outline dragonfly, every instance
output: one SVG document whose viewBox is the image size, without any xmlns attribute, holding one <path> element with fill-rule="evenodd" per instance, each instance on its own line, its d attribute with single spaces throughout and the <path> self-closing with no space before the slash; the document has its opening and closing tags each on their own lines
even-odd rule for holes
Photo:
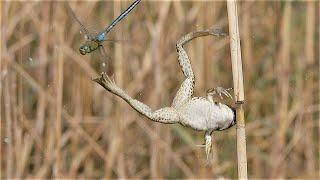
<svg viewBox="0 0 320 180">
<path fill-rule="evenodd" d="M 80 31 L 85 34 L 85 41 L 79 48 L 79 50 L 80 54 L 85 55 L 94 51 L 98 49 L 104 55 L 105 55 L 105 51 L 102 42 L 107 41 L 106 38 L 107 34 L 114 28 L 116 24 L 120 22 L 123 19 L 138 5 L 141 0 L 135 0 L 132 4 L 115 19 L 111 22 L 111 24 L 107 26 L 104 30 L 94 36 L 90 34 L 87 28 L 81 22 L 77 17 L 74 12 L 69 5 L 70 4 L 67 4 L 67 8 L 68 8 L 72 18 L 80 25 Z"/>
</svg>

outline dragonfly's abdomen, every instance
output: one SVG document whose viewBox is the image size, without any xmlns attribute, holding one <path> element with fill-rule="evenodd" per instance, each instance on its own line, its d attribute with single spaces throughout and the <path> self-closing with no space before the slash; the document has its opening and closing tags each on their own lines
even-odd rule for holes
<svg viewBox="0 0 320 180">
<path fill-rule="evenodd" d="M 82 45 L 80 46 L 79 50 L 82 55 L 84 55 L 88 53 L 90 53 L 96 50 L 97 48 L 98 50 L 99 44 L 99 43 L 95 41 L 87 41 Z"/>
</svg>

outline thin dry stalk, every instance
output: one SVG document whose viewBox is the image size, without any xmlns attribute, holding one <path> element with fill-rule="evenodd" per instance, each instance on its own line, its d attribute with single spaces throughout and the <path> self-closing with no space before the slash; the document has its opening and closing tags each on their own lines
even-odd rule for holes
<svg viewBox="0 0 320 180">
<path fill-rule="evenodd" d="M 42 66 L 42 68 L 38 68 L 36 73 L 38 78 L 39 83 L 42 87 L 46 85 L 46 69 L 48 58 L 47 48 L 48 44 L 48 33 L 49 25 L 48 27 L 49 17 L 49 12 L 50 5 L 48 1 L 41 6 L 41 22 L 40 19 L 35 19 L 35 21 L 40 22 L 39 31 L 40 36 L 39 57 L 39 62 L 41 62 Z M 42 135 L 43 133 L 44 128 L 45 124 L 45 112 L 47 104 L 45 100 L 44 94 L 39 94 L 38 97 L 38 104 L 36 112 L 36 123 L 35 121 L 37 131 Z M 37 170 L 41 165 L 40 162 L 41 161 L 40 156 L 36 156 L 35 159 L 35 164 Z M 40 151 L 35 153 L 40 154 Z"/>
<path fill-rule="evenodd" d="M 151 46 L 152 62 L 155 68 L 154 73 L 154 81 L 155 83 L 154 92 L 152 95 L 152 99 L 154 106 L 158 106 L 163 99 L 163 73 L 161 61 L 162 61 L 162 56 L 161 39 L 161 35 L 163 31 L 164 27 L 164 23 L 168 14 L 169 9 L 171 2 L 161 2 L 159 15 L 158 21 L 153 24 L 149 24 L 149 29 L 151 36 Z M 151 146 L 150 170 L 152 178 L 162 178 L 161 163 L 160 164 L 161 155 L 159 149 L 159 140 L 157 139 L 154 141 L 152 141 Z M 161 130 L 160 124 L 154 124 L 154 131 L 158 134 L 160 134 Z"/>
<path fill-rule="evenodd" d="M 238 21 L 237 5 L 235 0 L 231 0 L 227 2 L 228 16 L 229 25 L 230 43 L 231 57 L 232 63 L 233 81 L 234 87 L 235 101 L 238 105 L 236 108 L 237 132 L 237 145 L 238 167 L 238 179 L 247 179 L 247 166 L 246 145 L 245 124 L 244 115 L 244 111 L 243 107 L 244 97 L 243 78 L 241 54 L 240 39 Z"/>
<path fill-rule="evenodd" d="M 111 145 L 108 151 L 108 153 L 104 160 L 105 160 L 105 178 L 110 178 L 113 166 L 117 160 L 117 176 L 121 178 L 125 178 L 126 176 L 123 150 L 123 143 L 124 145 L 123 137 L 124 117 L 121 112 L 122 107 L 122 103 L 119 99 L 115 99 L 115 108 L 116 110 L 113 116 L 117 120 L 114 125 L 115 125 L 115 129 L 111 133 Z M 123 49 L 122 44 L 116 44 L 114 49 L 115 59 L 114 63 L 115 63 L 114 69 L 115 73 L 115 80 L 122 88 L 124 84 L 123 69 Z M 121 12 L 121 2 L 115 2 L 114 0 L 113 13 L 115 19 Z M 104 106 L 107 107 L 108 97 L 104 96 L 105 100 L 103 101 L 105 102 Z M 119 38 L 119 34 L 121 34 L 121 29 L 117 32 L 116 38 Z"/>
<path fill-rule="evenodd" d="M 2 101 L 3 103 L 2 96 L 3 98 L 2 93 L 3 84 L 2 77 L 2 73 L 0 75 L 0 118 L 1 118 L 0 122 L 1 126 L 3 124 L 2 117 Z M 0 33 L 0 54 L 2 54 L 2 44 L 4 44 L 3 41 L 3 33 Z M 2 5 L 3 2 L 0 2 L 0 11 L 1 9 L 0 16 L 0 22 L 1 26 L 3 22 L 2 19 L 2 14 L 3 10 Z M 2 158 L 0 158 L 0 178 L 4 177 L 2 171 Z M 2 57 L 0 57 L 0 72 L 4 72 L 2 68 L 4 66 L 2 65 L 3 61 L 2 62 Z M 0 128 L 0 140 L 2 140 L 3 139 L 2 134 L 3 128 Z M 1 143 L 0 145 L 0 153 L 4 152 L 3 151 L 3 147 Z"/>
<path fill-rule="evenodd" d="M 255 65 L 254 64 L 252 56 L 252 42 L 251 25 L 251 21 L 250 23 L 251 18 L 251 14 L 250 3 L 253 3 L 248 1 L 247 2 L 243 2 L 243 6 L 242 10 L 247 10 L 243 14 L 242 20 L 243 20 L 242 24 L 242 28 L 243 32 L 242 31 L 243 39 L 243 54 L 244 58 L 245 72 L 249 72 L 247 74 L 247 77 L 250 77 L 251 73 L 254 68 L 251 67 Z"/>
<path fill-rule="evenodd" d="M 12 129 L 12 116 L 10 95 L 9 88 L 9 75 L 7 75 L 4 80 L 4 99 L 6 124 L 6 136 L 4 137 L 4 141 L 6 144 L 6 152 L 7 150 L 6 159 L 6 177 L 9 178 L 13 178 L 14 159 L 13 158 L 13 144 L 12 139 L 13 141 Z"/>
<path fill-rule="evenodd" d="M 62 93 L 63 75 L 63 61 L 60 56 L 60 58 L 58 58 L 58 70 L 57 91 L 56 116 L 56 145 L 59 145 L 61 140 L 62 128 L 61 130 L 62 122 L 61 115 L 62 107 L 61 109 L 62 103 Z M 56 167 L 56 177 L 60 177 L 61 175 L 61 158 L 62 158 L 60 150 L 55 151 L 57 152 Z"/>
<path fill-rule="evenodd" d="M 152 26 L 152 30 L 150 31 L 152 39 L 151 42 L 151 56 L 153 60 L 153 64 L 155 68 L 154 71 L 154 82 L 155 87 L 153 97 L 156 97 L 152 99 L 155 106 L 159 106 L 163 97 L 163 72 L 161 62 L 162 58 L 161 54 L 162 54 L 160 46 L 160 36 L 162 33 L 164 26 L 164 22 L 168 14 L 169 6 L 170 8 L 170 3 L 166 2 L 161 2 L 161 7 L 158 21 Z M 151 177 L 154 178 L 161 178 L 162 176 L 160 165 L 160 158 L 159 143 L 158 139 L 153 142 L 151 141 L 150 147 L 151 151 L 150 166 Z M 154 124 L 154 131 L 158 134 L 160 134 L 161 129 L 160 124 Z"/>
<path fill-rule="evenodd" d="M 17 148 L 21 148 L 21 144 L 18 144 L 16 143 L 20 141 L 16 141 L 17 139 L 17 133 L 20 129 L 20 128 L 17 123 L 17 119 L 18 115 L 17 108 L 13 108 L 15 107 L 17 103 L 17 99 L 16 92 L 17 88 L 16 73 L 12 72 L 11 71 L 8 75 L 9 81 L 10 82 L 9 87 L 9 93 L 11 100 L 10 106 L 12 107 L 12 120 L 11 118 L 12 124 L 12 138 L 13 154 L 13 158 L 15 166 L 15 177 L 19 177 L 17 174 L 17 167 L 18 165 L 16 159 L 18 159 L 21 157 L 22 157 L 20 152 L 18 151 L 22 150 Z"/>
<path fill-rule="evenodd" d="M 63 89 L 63 54 L 61 50 L 58 51 L 57 64 L 57 85 L 56 89 L 57 93 L 56 112 L 56 145 L 59 146 L 57 145 L 61 144 L 62 124 L 62 109 L 63 103 L 62 105 Z M 55 176 L 57 177 L 61 177 L 61 173 L 62 167 L 61 163 L 62 159 L 61 152 L 58 147 L 57 153 L 56 166 L 56 172 Z M 60 42 L 63 42 L 61 41 L 63 37 L 60 37 Z M 64 33 L 60 33 L 61 36 Z"/>
<path fill-rule="evenodd" d="M 125 131 L 124 129 L 126 117 L 124 116 L 122 112 L 124 107 L 123 104 L 124 102 L 117 98 L 116 101 L 117 101 L 116 106 L 116 112 L 115 116 L 117 120 L 116 125 L 117 128 L 115 133 L 114 136 L 119 137 L 120 143 L 118 143 L 118 148 L 116 157 L 117 159 L 117 174 L 119 178 L 126 178 L 127 176 L 125 169 L 124 151 L 125 149 L 125 139 L 124 135 Z M 125 82 L 124 73 L 124 58 L 123 53 L 124 51 L 123 44 L 119 43 L 115 45 L 115 66 L 114 68 L 116 77 L 115 78 L 116 82 L 118 83 L 120 87 L 124 87 Z M 119 0 L 118 2 L 114 1 L 114 18 L 116 18 L 121 12 L 121 3 Z M 116 35 L 116 39 L 120 39 L 123 31 L 121 27 Z"/>
<path fill-rule="evenodd" d="M 309 73 L 308 70 L 313 66 L 315 62 L 315 55 L 314 48 L 315 42 L 314 38 L 315 34 L 315 2 L 309 2 L 307 3 L 306 22 L 306 39 L 305 43 L 306 71 L 305 69 L 308 78 L 306 83 L 305 86 L 305 91 L 309 89 L 312 93 L 306 93 L 306 104 L 304 105 L 312 105 L 313 103 L 313 98 L 314 80 L 313 69 Z M 307 129 L 306 132 L 306 136 L 305 140 L 306 146 L 310 148 L 303 148 L 305 149 L 306 163 L 306 170 L 309 176 L 312 177 L 316 177 L 315 156 L 314 148 L 315 146 L 313 139 L 314 135 L 313 120 L 314 119 L 312 114 L 307 114 L 306 117 L 305 129 Z"/>
<path fill-rule="evenodd" d="M 84 97 L 82 96 L 81 83 L 82 75 L 80 72 L 80 68 L 78 67 L 76 67 L 74 72 L 75 76 L 76 76 L 73 84 L 73 88 L 72 90 L 74 95 L 72 100 L 74 108 L 75 123 L 81 123 L 83 120 L 83 105 L 81 97 Z M 70 147 L 71 154 L 75 154 L 74 159 L 76 159 L 78 158 L 75 158 L 78 151 L 79 152 L 80 150 L 79 145 L 80 139 L 77 133 L 73 132 L 72 131 L 71 145 L 71 149 Z M 79 167 L 75 165 L 74 160 L 73 160 L 70 166 L 69 175 L 70 177 L 74 178 L 78 177 L 76 175 L 78 168 Z M 92 149 L 90 146 L 90 150 Z"/>
<path fill-rule="evenodd" d="M 40 23 L 42 25 L 38 28 L 40 28 L 40 33 L 39 31 L 40 36 L 39 55 L 39 61 L 43 64 L 42 67 L 37 69 L 37 75 L 39 83 L 41 86 L 45 86 L 46 80 L 46 75 L 45 71 L 48 59 L 47 44 L 48 46 L 48 35 L 49 23 L 48 25 L 49 20 L 50 4 L 47 2 L 41 6 L 41 18 L 42 16 Z M 43 133 L 45 113 L 46 106 L 45 97 L 44 98 L 42 94 L 39 94 L 39 98 L 38 101 L 39 104 L 37 108 L 37 118 L 36 123 L 38 132 L 41 134 Z"/>
<path fill-rule="evenodd" d="M 13 110 L 13 119 L 14 125 L 12 130 L 15 136 L 14 142 L 15 152 L 14 150 L 15 155 L 14 159 L 16 160 L 15 173 L 15 177 L 19 177 L 19 178 L 23 177 L 23 173 L 26 169 L 26 165 L 27 165 L 30 159 L 30 153 L 31 151 L 35 141 L 31 139 L 29 135 L 22 136 L 22 130 L 20 125 L 18 125 L 17 117 L 21 115 L 18 115 L 19 111 L 20 112 L 19 108 L 12 108 Z M 16 92 L 16 87 L 15 83 L 11 83 L 12 88 L 10 91 L 12 99 L 12 107 L 16 107 L 17 105 L 17 97 L 14 92 Z M 10 80 L 10 82 L 17 82 L 15 78 Z M 12 71 L 11 75 L 14 76 L 17 74 L 13 72 Z"/>
<path fill-rule="evenodd" d="M 318 135 L 317 133 L 318 137 L 317 135 L 318 139 L 320 136 L 320 129 L 319 131 L 320 123 L 320 110 L 317 114 L 318 118 Z M 318 94 L 316 96 L 318 95 L 318 102 L 320 102 L 320 81 L 318 78 L 318 88 L 317 86 L 318 90 Z M 320 65 L 319 60 L 320 62 L 319 58 L 320 60 L 319 54 L 320 54 L 319 50 L 317 51 L 318 53 L 318 74 L 320 71 Z M 318 43 L 319 41 L 320 43 L 320 31 L 318 31 Z M 319 140 L 317 144 L 318 152 L 320 148 L 320 145 Z M 318 8 L 317 12 L 319 13 L 320 12 L 319 8 L 320 10 L 320 3 L 318 3 Z M 320 47 L 319 43 L 318 44 L 317 48 L 319 49 Z M 319 166 L 319 162 L 318 165 L 318 169 L 320 168 Z M 319 22 L 317 23 L 318 25 L 319 28 Z M 318 15 L 318 19 L 319 21 L 319 17 Z M 320 109 L 319 107 L 318 111 Z M 319 177 L 319 172 L 318 175 Z"/>
<path fill-rule="evenodd" d="M 281 42 L 278 62 L 277 66 L 280 91 L 280 99 L 278 111 L 279 111 L 278 117 L 279 125 L 280 129 L 275 137 L 276 138 L 275 142 L 278 142 L 274 150 L 276 159 L 271 173 L 271 177 L 281 177 L 285 176 L 286 166 L 286 162 L 280 162 L 280 160 L 286 144 L 286 134 L 288 127 L 289 123 L 288 114 L 289 108 L 288 110 L 289 87 L 289 80 L 290 62 L 289 64 L 290 56 L 290 48 L 291 14 L 291 2 L 286 2 L 283 13 L 283 18 L 281 24 L 282 25 L 281 30 Z"/>
</svg>

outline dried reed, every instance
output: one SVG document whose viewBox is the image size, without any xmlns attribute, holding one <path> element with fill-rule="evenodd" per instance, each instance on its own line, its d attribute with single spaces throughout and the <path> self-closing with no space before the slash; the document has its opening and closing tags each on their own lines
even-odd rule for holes
<svg viewBox="0 0 320 180">
<path fill-rule="evenodd" d="M 236 106 L 237 136 L 237 145 L 238 167 L 238 179 L 247 179 L 247 166 L 246 143 L 245 127 L 244 112 L 243 106 L 244 98 L 243 77 L 242 66 L 241 51 L 240 42 L 240 38 L 238 20 L 237 5 L 236 1 L 227 1 L 228 16 L 229 24 L 230 46 L 232 65 L 233 79 L 235 99 Z"/>
</svg>

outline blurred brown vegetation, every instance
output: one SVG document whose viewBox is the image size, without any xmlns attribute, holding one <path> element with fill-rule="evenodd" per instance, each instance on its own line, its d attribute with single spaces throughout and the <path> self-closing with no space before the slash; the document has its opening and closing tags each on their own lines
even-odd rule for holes
<svg viewBox="0 0 320 180">
<path fill-rule="evenodd" d="M 201 178 L 236 177 L 236 145 L 235 128 L 213 134 L 214 143 L 212 164 L 207 167 L 204 162 L 204 150 L 194 146 L 203 143 L 203 134 L 178 125 L 166 125 L 153 123 L 141 116 L 125 103 L 90 80 L 103 71 L 114 74 L 117 84 L 134 97 L 149 105 L 154 109 L 170 104 L 183 78 L 176 56 L 175 43 L 181 36 L 189 32 L 214 26 L 222 29 L 227 32 L 228 28 L 226 2 L 175 2 L 142 2 L 109 35 L 109 39 L 118 39 L 118 43 L 105 43 L 109 59 L 105 62 L 96 54 L 81 56 L 78 49 L 84 38 L 79 33 L 79 27 L 69 16 L 62 2 L 1 2 L 1 88 L 1 177 L 60 177 L 151 178 L 196 177 Z M 284 177 L 319 178 L 319 8 L 319 2 L 241 2 L 238 7 L 242 50 L 246 102 L 245 106 L 248 166 L 249 176 L 259 178 Z M 217 86 L 232 87 L 232 79 L 229 42 L 228 38 L 204 37 L 191 42 L 185 47 L 191 59 L 196 78 L 196 96 L 203 96 L 208 88 Z M 97 26 L 91 29 L 99 31 L 124 9 L 128 6 L 131 2 L 88 2 L 70 3 L 78 17 L 88 26 Z"/>
</svg>

